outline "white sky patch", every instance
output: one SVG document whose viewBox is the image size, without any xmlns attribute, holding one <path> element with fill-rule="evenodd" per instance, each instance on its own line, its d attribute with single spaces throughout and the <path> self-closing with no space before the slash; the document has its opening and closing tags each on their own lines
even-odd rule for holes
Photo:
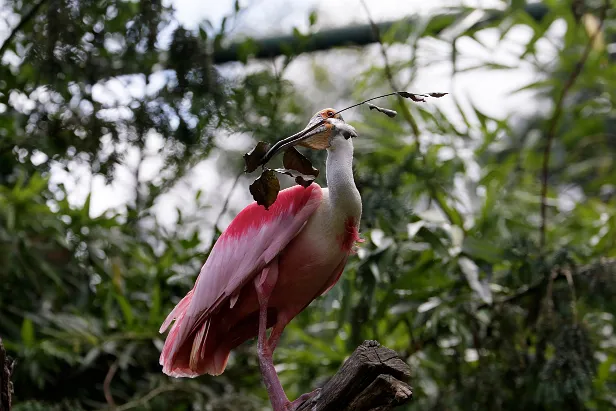
<svg viewBox="0 0 616 411">
<path fill-rule="evenodd" d="M 263 36 L 279 34 L 288 34 L 295 26 L 301 30 L 308 28 L 308 14 L 315 10 L 319 16 L 317 27 L 323 29 L 351 24 L 367 24 L 365 12 L 359 0 L 306 0 L 299 2 L 295 0 L 241 0 L 240 5 L 245 9 L 242 13 L 241 20 L 236 26 L 236 31 Z M 429 2 L 422 0 L 365 0 L 374 21 L 378 22 L 397 19 L 418 14 L 428 14 L 449 7 L 467 7 L 502 8 L 502 1 L 496 0 L 436 0 Z M 223 17 L 231 15 L 236 0 L 219 0 L 215 2 L 196 2 L 192 0 L 169 0 L 176 9 L 176 16 L 180 22 L 188 28 L 196 28 L 203 20 L 208 19 L 217 29 Z"/>
</svg>

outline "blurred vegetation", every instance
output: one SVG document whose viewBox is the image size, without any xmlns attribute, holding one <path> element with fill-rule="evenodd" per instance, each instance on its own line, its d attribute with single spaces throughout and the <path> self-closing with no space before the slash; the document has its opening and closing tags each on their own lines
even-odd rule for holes
<svg viewBox="0 0 616 411">
<path fill-rule="evenodd" d="M 391 90 L 392 85 L 417 92 L 416 74 L 427 67 L 416 58 L 427 44 L 451 50 L 430 60 L 451 61 L 454 77 L 471 69 L 510 70 L 493 60 L 462 67 L 456 45 L 463 36 L 494 53 L 513 28 L 522 26 L 533 33 L 517 54 L 518 63 L 534 66 L 538 80 L 528 86 L 540 108 L 532 117 L 493 118 L 451 94 L 457 113 L 442 112 L 438 104 L 422 105 L 390 99 L 388 105 L 401 113 L 395 120 L 367 110 L 357 112 L 356 179 L 365 204 L 361 228 L 366 241 L 337 286 L 289 324 L 276 353 L 281 378 L 290 398 L 313 389 L 334 373 L 348 354 L 365 339 L 375 339 L 400 353 L 413 369 L 414 399 L 407 409 L 460 410 L 606 410 L 616 408 L 616 299 L 616 167 L 616 66 L 612 57 L 616 15 L 609 2 L 546 0 L 549 11 L 540 22 L 530 18 L 519 1 L 508 3 L 505 13 L 476 28 L 463 26 L 470 9 L 457 9 L 455 40 L 434 37 L 423 27 L 392 27 L 378 47 L 403 51 L 389 61 L 374 61 L 355 79 L 343 79 L 329 106 Z M 190 31 L 176 25 L 171 9 L 159 1 L 6 0 L 0 10 L 22 23 L 0 54 L 0 337 L 15 360 L 15 410 L 260 410 L 269 406 L 258 372 L 255 344 L 248 342 L 235 351 L 223 376 L 176 380 L 163 375 L 157 362 L 164 337 L 158 334 L 159 325 L 176 302 L 190 289 L 211 245 L 203 229 L 218 230 L 217 224 L 238 211 L 232 201 L 215 221 L 199 214 L 213 204 L 226 205 L 226 190 L 193 193 L 196 211 L 187 216 L 179 210 L 174 227 L 162 224 L 156 210 L 190 179 L 210 179 L 194 170 L 203 161 L 214 157 L 223 181 L 235 181 L 246 193 L 249 179 L 240 178 L 242 148 L 229 148 L 219 136 L 246 132 L 256 140 L 273 141 L 297 131 L 319 107 L 284 76 L 300 49 L 277 59 L 277 69 L 245 59 L 247 68 L 225 76 L 205 52 L 227 41 L 234 17 Z M 108 184 L 127 180 L 133 193 L 126 206 L 94 214 L 89 193 L 83 201 L 69 201 L 75 188 L 52 178 L 63 170 L 71 176 L 103 176 Z M 322 93 L 333 85 L 325 65 L 312 65 Z M 551 43 L 557 51 L 549 65 L 539 56 L 541 43 Z M 499 34 L 495 47 L 481 43 L 484 30 Z M 144 172 L 144 164 L 155 158 L 161 168 L 153 177 Z M 547 31 L 557 24 L 565 28 L 556 43 Z M 246 40 L 243 49 L 247 58 L 255 42 Z M 129 95 L 104 94 L 105 86 Z M 324 153 L 308 153 L 317 165 Z M 318 25 L 318 15 L 309 15 L 310 26 Z"/>
</svg>

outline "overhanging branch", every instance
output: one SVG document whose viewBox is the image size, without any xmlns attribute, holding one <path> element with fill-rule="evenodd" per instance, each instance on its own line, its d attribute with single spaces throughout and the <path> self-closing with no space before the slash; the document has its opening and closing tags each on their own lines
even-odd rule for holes
<svg viewBox="0 0 616 411">
<path fill-rule="evenodd" d="M 375 33 L 374 27 L 370 24 L 363 24 L 319 31 L 304 39 L 292 35 L 264 38 L 254 40 L 255 52 L 250 55 L 257 59 L 267 59 L 286 54 L 287 50 L 295 52 L 299 50 L 304 53 L 326 50 L 338 47 L 361 46 L 379 42 L 379 38 Z M 240 41 L 225 48 L 214 50 L 213 57 L 214 64 L 221 64 L 240 60 L 243 53 L 243 45 Z M 451 13 L 433 16 L 425 31 L 427 35 L 436 36 L 453 23 L 459 18 L 459 14 Z M 418 24 L 416 17 L 402 20 L 379 23 L 375 25 L 379 33 L 385 33 L 395 25 L 402 25 L 413 26 Z M 536 21 L 542 20 L 548 12 L 547 6 L 540 4 L 530 4 L 525 7 L 525 11 Z M 500 11 L 494 11 L 485 18 L 473 25 L 470 31 L 478 30 L 503 16 L 506 12 Z M 406 37 L 401 32 L 395 39 L 405 41 Z"/>
<path fill-rule="evenodd" d="M 249 56 L 256 59 L 269 59 L 290 53 L 297 54 L 328 50 L 338 47 L 347 47 L 351 46 L 362 47 L 379 41 L 378 37 L 375 32 L 386 33 L 393 27 L 398 25 L 401 29 L 394 35 L 394 40 L 405 41 L 407 37 L 409 28 L 419 25 L 417 17 L 400 20 L 378 23 L 374 27 L 370 24 L 358 25 L 322 30 L 304 37 L 290 35 L 253 39 L 250 54 L 246 50 L 246 45 L 244 41 L 233 42 L 230 46 L 214 48 L 212 55 L 212 62 L 217 65 L 242 60 Z M 449 13 L 433 16 L 425 29 L 425 36 L 436 36 L 459 19 L 464 13 Z M 0 59 L 14 39 L 14 38 L 36 14 L 40 8 L 47 0 L 39 0 L 22 18 L 20 22 L 12 31 L 0 48 Z M 524 9 L 533 20 L 540 21 L 545 17 L 549 10 L 544 4 L 529 4 Z M 469 28 L 468 33 L 476 31 L 503 17 L 505 11 L 492 11 L 489 15 Z M 121 69 L 110 69 L 109 77 L 139 74 L 132 72 L 125 72 Z M 159 62 L 160 70 L 167 69 L 165 62 Z"/>
</svg>

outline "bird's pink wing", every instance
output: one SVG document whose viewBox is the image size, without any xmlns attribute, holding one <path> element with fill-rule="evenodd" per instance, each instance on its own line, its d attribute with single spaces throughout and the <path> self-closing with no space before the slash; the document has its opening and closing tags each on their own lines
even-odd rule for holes
<svg viewBox="0 0 616 411">
<path fill-rule="evenodd" d="M 232 306 L 241 288 L 273 260 L 300 231 L 321 203 L 322 191 L 319 185 L 314 183 L 307 188 L 296 186 L 281 191 L 275 203 L 267 210 L 255 203 L 251 204 L 239 213 L 215 244 L 197 279 L 194 287 L 169 315 L 162 325 L 159 332 L 164 332 L 174 319 L 178 319 L 173 328 L 180 327 L 169 335 L 174 334 L 173 341 L 166 340 L 163 356 L 170 360 L 184 340 L 203 323 L 204 319 L 217 308 L 219 304 L 230 297 Z M 161 356 L 161 364 L 165 360 Z"/>
</svg>

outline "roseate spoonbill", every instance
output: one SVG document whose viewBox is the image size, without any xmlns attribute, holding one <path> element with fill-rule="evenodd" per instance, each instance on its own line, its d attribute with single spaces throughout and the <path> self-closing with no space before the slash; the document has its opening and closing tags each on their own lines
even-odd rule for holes
<svg viewBox="0 0 616 411">
<path fill-rule="evenodd" d="M 285 147 L 298 144 L 316 149 L 327 149 L 326 173 L 327 189 L 315 183 L 307 187 L 296 186 L 281 191 L 275 202 L 268 210 L 253 202 L 238 214 L 214 245 L 192 289 L 176 306 L 161 326 L 161 333 L 175 320 L 160 356 L 163 372 L 174 377 L 193 377 L 203 374 L 219 375 L 224 371 L 231 350 L 250 338 L 258 337 L 258 356 L 261 371 L 274 411 L 295 410 L 299 400 L 289 403 L 273 365 L 273 352 L 286 325 L 315 299 L 330 290 L 339 279 L 356 242 L 361 241 L 358 232 L 362 208 L 360 195 L 355 185 L 352 172 L 353 150 L 352 138 L 357 136 L 356 130 L 331 108 L 316 113 L 303 131 L 283 140 Z M 324 123 L 309 131 L 320 121 Z M 269 338 L 265 331 L 271 327 Z"/>
</svg>

